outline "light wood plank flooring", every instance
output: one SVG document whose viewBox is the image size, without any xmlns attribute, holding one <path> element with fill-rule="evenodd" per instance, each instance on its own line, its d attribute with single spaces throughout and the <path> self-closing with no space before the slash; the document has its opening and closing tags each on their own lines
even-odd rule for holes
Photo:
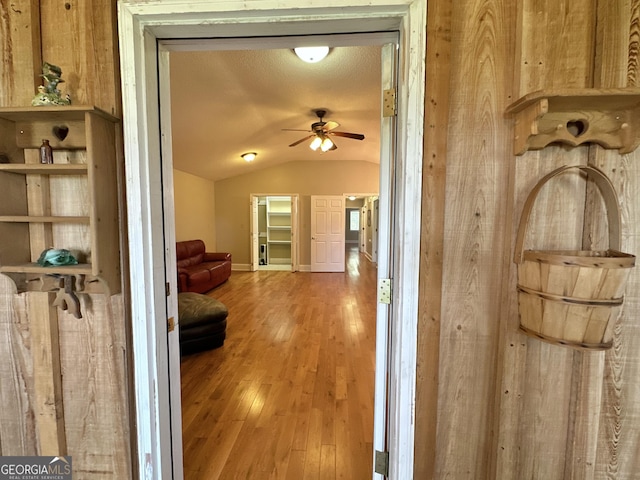
<svg viewBox="0 0 640 480">
<path fill-rule="evenodd" d="M 346 273 L 297 273 L 273 271 L 233 272 L 230 280 L 209 294 L 229 306 L 227 338 L 222 348 L 184 357 L 181 361 L 185 479 L 189 480 L 272 479 L 303 480 L 308 479 L 331 480 L 336 479 L 361 480 L 371 479 L 375 350 L 376 268 L 355 249 L 348 249 Z"/>
</svg>

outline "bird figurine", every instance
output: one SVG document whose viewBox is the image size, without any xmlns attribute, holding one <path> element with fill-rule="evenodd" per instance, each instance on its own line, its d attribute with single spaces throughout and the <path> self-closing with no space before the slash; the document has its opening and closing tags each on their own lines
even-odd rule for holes
<svg viewBox="0 0 640 480">
<path fill-rule="evenodd" d="M 60 67 L 44 61 L 43 68 L 43 73 L 39 76 L 44 79 L 44 85 L 38 86 L 38 92 L 32 100 L 32 105 L 36 106 L 67 105 L 71 105 L 71 100 L 68 94 L 63 97 L 57 86 L 65 81 L 61 79 L 62 71 Z"/>
</svg>

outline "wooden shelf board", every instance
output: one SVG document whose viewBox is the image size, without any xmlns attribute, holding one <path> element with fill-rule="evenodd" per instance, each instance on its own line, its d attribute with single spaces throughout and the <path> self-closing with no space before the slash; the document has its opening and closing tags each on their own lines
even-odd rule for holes
<svg viewBox="0 0 640 480">
<path fill-rule="evenodd" d="M 291 244 L 291 241 L 279 240 L 267 240 L 267 243 L 270 244 L 281 244 L 285 245 L 287 244 Z"/>
<path fill-rule="evenodd" d="M 84 264 L 60 266 L 44 267 L 36 263 L 24 263 L 26 264 L 10 265 L 6 265 L 0 266 L 0 273 L 20 273 L 43 274 L 56 274 L 79 275 L 81 274 L 86 275 L 92 275 L 92 264 Z"/>
<path fill-rule="evenodd" d="M 66 106 L 48 107 L 44 106 L 34 107 L 0 107 L 0 118 L 16 122 L 34 122 L 45 121 L 49 122 L 62 121 L 82 121 L 85 117 L 85 113 L 95 113 L 113 122 L 119 122 L 119 119 L 100 109 L 93 106 L 81 105 Z"/>
<path fill-rule="evenodd" d="M 600 108 L 607 110 L 622 108 L 627 108 L 636 104 L 640 104 L 640 88 L 593 89 L 552 89 L 535 91 L 525 95 L 507 107 L 506 114 L 513 114 L 518 112 L 538 101 L 545 98 L 560 104 L 566 108 L 584 109 L 588 104 L 590 108 Z"/>
<path fill-rule="evenodd" d="M 284 265 L 291 264 L 291 258 L 281 257 L 273 257 L 268 260 L 268 264 L 277 265 Z"/>
<path fill-rule="evenodd" d="M 7 172 L 19 174 L 59 175 L 78 175 L 87 173 L 87 164 L 54 164 L 50 165 L 42 164 L 0 164 L 0 172 Z"/>
<path fill-rule="evenodd" d="M 90 218 L 83 216 L 0 216 L 0 222 L 17 223 L 63 223 L 86 224 L 90 224 Z"/>
</svg>

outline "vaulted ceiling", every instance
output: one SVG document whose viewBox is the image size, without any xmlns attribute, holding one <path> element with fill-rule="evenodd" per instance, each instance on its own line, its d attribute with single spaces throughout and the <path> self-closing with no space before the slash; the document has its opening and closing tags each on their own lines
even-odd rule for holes
<svg viewBox="0 0 640 480">
<path fill-rule="evenodd" d="M 276 49 L 174 52 L 170 53 L 172 137 L 174 167 L 182 171 L 215 181 L 287 162 L 351 160 L 379 163 L 379 142 L 381 89 L 380 46 L 350 46 L 332 48 L 325 60 L 314 64 L 304 63 L 289 49 Z M 313 151 L 308 147 L 310 140 L 293 147 L 288 146 L 311 133 L 304 131 L 282 131 L 286 129 L 309 130 L 312 123 L 318 120 L 314 112 L 317 108 L 328 110 L 324 120 L 333 120 L 340 124 L 336 131 L 362 133 L 366 137 L 362 141 L 332 136 L 338 148 L 328 152 Z M 259 153 L 252 163 L 245 162 L 240 155 L 251 151 Z"/>
</svg>

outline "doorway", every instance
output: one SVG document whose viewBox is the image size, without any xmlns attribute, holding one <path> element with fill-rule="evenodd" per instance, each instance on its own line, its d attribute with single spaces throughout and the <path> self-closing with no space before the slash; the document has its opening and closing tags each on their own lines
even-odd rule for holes
<svg viewBox="0 0 640 480">
<path fill-rule="evenodd" d="M 286 194 L 251 194 L 251 200 L 250 221 L 251 271 L 264 270 L 289 271 L 295 272 L 299 270 L 299 262 L 298 227 L 299 221 L 298 214 L 299 196 Z"/>
<path fill-rule="evenodd" d="M 417 314 L 422 150 L 424 107 L 424 76 L 426 0 L 387 3 L 381 0 L 349 1 L 338 6 L 302 7 L 294 0 L 282 0 L 276 4 L 271 2 L 261 10 L 241 4 L 235 12 L 231 4 L 205 0 L 186 9 L 187 2 L 119 2 L 119 27 L 123 93 L 127 204 L 130 260 L 130 276 L 133 324 L 133 354 L 135 371 L 138 474 L 141 478 L 181 477 L 181 458 L 171 456 L 171 403 L 180 400 L 171 397 L 170 372 L 175 360 L 166 350 L 167 341 L 175 355 L 177 344 L 176 333 L 167 335 L 163 319 L 176 314 L 177 302 L 171 295 L 167 298 L 167 279 L 171 285 L 172 271 L 162 275 L 158 268 L 167 258 L 175 263 L 174 238 L 164 233 L 163 208 L 172 207 L 171 198 L 163 198 L 162 181 L 171 182 L 171 172 L 165 169 L 160 159 L 161 149 L 171 152 L 170 139 L 160 135 L 161 114 L 156 99 L 168 92 L 159 92 L 157 71 L 167 67 L 167 47 L 155 43 L 160 39 L 219 36 L 361 32 L 399 30 L 405 51 L 398 97 L 398 158 L 395 167 L 397 182 L 397 214 L 392 224 L 398 243 L 394 255 L 394 297 L 392 309 L 396 318 L 391 346 L 390 378 L 389 469 L 391 478 L 413 478 L 413 432 Z M 376 397 L 376 402 L 387 400 Z"/>
<path fill-rule="evenodd" d="M 245 194 L 251 198 L 252 212 L 256 212 L 253 218 L 258 220 L 258 226 L 252 220 L 252 245 L 259 248 L 252 248 L 254 255 L 253 264 L 258 261 L 256 270 L 260 270 L 260 255 L 255 255 L 259 251 L 261 231 L 266 256 L 264 263 L 269 264 L 275 256 L 278 260 L 273 266 L 280 267 L 291 261 L 282 254 L 284 238 L 279 235 L 288 233 L 282 229 L 290 227 L 289 222 L 295 218 L 291 213 L 295 207 L 285 208 L 290 201 L 285 194 L 277 194 L 277 192 L 291 191 L 295 188 L 299 189 L 302 197 L 311 199 L 311 217 L 307 219 L 307 225 L 311 224 L 311 238 L 313 242 L 315 232 L 314 199 L 327 201 L 326 206 L 331 206 L 331 211 L 325 210 L 325 217 L 333 220 L 327 225 L 338 227 L 339 240 L 332 238 L 324 242 L 324 246 L 338 244 L 336 248 L 325 249 L 326 255 L 311 255 L 311 271 L 320 271 L 325 272 L 345 270 L 344 229 L 344 216 L 345 196 L 344 191 L 351 188 L 355 191 L 373 191 L 378 192 L 383 184 L 384 197 L 388 206 L 393 202 L 390 197 L 391 187 L 391 167 L 394 145 L 393 119 L 389 117 L 385 120 L 385 140 L 379 143 L 386 146 L 382 152 L 378 142 L 374 143 L 376 157 L 385 159 L 375 166 L 375 174 L 372 175 L 370 169 L 364 169 L 360 166 L 351 165 L 347 170 L 339 173 L 332 169 L 332 165 L 339 165 L 334 153 L 327 153 L 326 157 L 319 152 L 314 152 L 307 147 L 302 150 L 317 155 L 314 161 L 298 162 L 301 168 L 309 172 L 302 178 L 288 179 L 287 175 L 274 175 L 272 169 L 262 167 L 257 175 L 246 174 L 216 182 L 216 203 L 222 206 L 221 222 L 219 222 L 218 232 L 223 224 L 232 225 L 232 218 L 246 218 L 242 211 L 238 214 L 238 208 L 246 208 L 246 202 L 241 201 L 248 188 L 247 181 L 248 176 L 254 182 L 250 184 L 275 193 L 261 195 L 253 193 Z M 360 90 L 362 96 L 375 105 L 376 110 L 373 116 L 376 130 L 380 132 L 380 111 L 381 93 L 384 80 L 391 81 L 395 80 L 395 58 L 397 54 L 397 41 L 393 43 L 389 41 L 397 38 L 395 34 L 367 35 L 360 41 L 367 43 L 362 47 L 334 47 L 333 55 L 338 55 L 342 51 L 352 49 L 360 54 L 364 50 L 375 52 L 377 67 L 374 71 L 376 79 L 375 87 L 377 91 L 373 99 L 365 96 L 363 90 L 365 82 L 356 78 L 352 81 Z M 377 356 L 375 364 L 380 366 L 380 371 L 377 376 L 376 386 L 378 390 L 373 397 L 387 399 L 387 372 L 388 333 L 387 328 L 389 312 L 388 304 L 382 304 L 376 311 L 378 322 L 382 325 L 373 338 L 377 338 L 379 344 L 376 349 Z M 386 449 L 386 401 L 378 403 L 375 427 L 376 448 L 381 451 Z M 226 40 L 222 46 L 216 45 L 210 60 L 200 52 L 196 57 L 200 65 L 208 60 L 212 66 L 217 64 L 218 59 L 223 59 L 224 65 L 231 66 L 235 52 L 226 50 L 232 40 Z M 171 71 L 172 86 L 171 91 L 183 92 L 186 88 L 184 82 L 173 84 L 174 71 L 188 72 L 184 64 L 176 61 L 186 53 L 181 51 L 174 55 L 172 51 L 169 59 L 174 67 Z M 170 137 L 174 144 L 173 153 L 177 162 L 182 160 L 177 158 L 180 152 L 174 145 L 177 140 L 190 145 L 194 143 L 174 133 L 173 115 L 180 109 L 176 108 L 172 110 L 171 134 L 166 130 L 164 137 Z M 254 60 L 261 57 L 263 62 L 274 52 L 270 50 L 257 50 L 252 52 Z M 343 36 L 339 39 L 332 38 L 333 42 L 350 42 L 356 45 L 359 35 Z M 387 212 L 385 236 L 385 245 L 389 245 L 391 234 L 391 221 Z M 389 278 L 389 248 L 387 247 L 384 266 L 378 270 Z M 232 125 L 249 125 L 252 119 L 242 121 L 234 120 L 234 116 L 228 115 L 224 118 Z M 261 208 L 266 216 L 272 211 L 274 215 L 273 222 L 266 218 L 261 229 L 259 220 Z M 331 189 L 339 195 L 328 196 L 315 196 L 313 192 L 326 191 Z M 265 78 L 266 69 L 257 78 L 262 88 L 270 81 Z M 212 81 L 214 91 L 220 92 L 228 90 Z M 246 84 L 251 84 L 250 77 L 254 72 L 246 72 L 243 77 Z M 198 116 L 196 107 L 184 109 L 192 116 Z M 339 141 L 339 152 L 345 150 L 351 140 L 343 143 Z M 241 108 L 248 110 L 262 110 L 249 103 Z M 271 41 L 279 42 L 279 39 L 260 39 L 262 47 Z M 273 117 L 269 115 L 268 131 L 274 130 Z M 230 232 L 231 228 L 226 228 L 226 238 L 238 238 Z M 206 108 L 207 111 L 220 111 L 223 107 L 216 103 L 216 108 Z M 183 106 L 192 104 L 182 101 L 175 102 L 172 95 L 172 105 L 177 103 Z M 375 300 L 375 288 L 369 292 L 369 298 Z M 250 48 L 251 42 L 245 38 L 244 48 Z M 330 266 L 320 261 L 320 257 L 331 261 Z M 242 51 L 241 59 L 246 60 L 250 55 Z M 193 74 L 182 74 L 187 79 L 193 81 Z M 285 42 L 295 42 L 297 38 L 286 38 Z M 220 56 L 218 48 L 225 48 L 224 54 Z M 288 84 L 284 84 L 279 90 L 288 90 Z M 276 230 L 271 233 L 268 229 L 272 224 Z M 333 98 L 337 96 L 337 86 L 332 93 Z M 274 245 L 269 245 L 269 238 L 275 239 Z M 189 445 L 189 438 L 184 438 L 184 445 Z M 207 142 L 207 146 L 219 144 L 215 142 Z M 241 150 L 247 149 L 250 145 L 242 145 Z M 235 70 L 232 65 L 225 73 Z M 221 250 L 226 251 L 226 244 L 222 244 Z M 234 108 L 238 110 L 239 104 L 234 102 Z M 367 146 L 366 141 L 363 146 L 357 145 L 359 149 Z M 267 156 L 258 152 L 258 158 Z M 233 251 L 234 262 L 236 258 L 236 251 Z M 165 154 L 162 161 L 168 161 Z M 191 44 L 191 49 L 199 46 Z M 299 137 L 300 133 L 294 133 L 295 137 Z M 316 263 L 323 268 L 315 268 Z M 226 100 L 228 95 L 220 96 Z M 318 168 L 312 170 L 314 163 Z M 373 176 L 376 182 L 369 180 Z M 312 243 L 311 252 L 315 251 Z M 286 55 L 290 50 L 284 49 Z M 199 48 L 205 48 L 209 45 L 204 45 Z M 219 236 L 218 241 L 219 247 L 221 242 Z M 288 220 L 286 225 L 281 222 Z M 370 135 L 370 130 L 364 130 Z M 171 47 L 178 47 L 176 43 Z M 328 171 L 334 174 L 323 173 Z M 201 88 L 194 91 L 200 92 Z M 317 260 L 315 265 L 312 260 Z M 384 167 L 380 168 L 381 163 Z"/>
</svg>

